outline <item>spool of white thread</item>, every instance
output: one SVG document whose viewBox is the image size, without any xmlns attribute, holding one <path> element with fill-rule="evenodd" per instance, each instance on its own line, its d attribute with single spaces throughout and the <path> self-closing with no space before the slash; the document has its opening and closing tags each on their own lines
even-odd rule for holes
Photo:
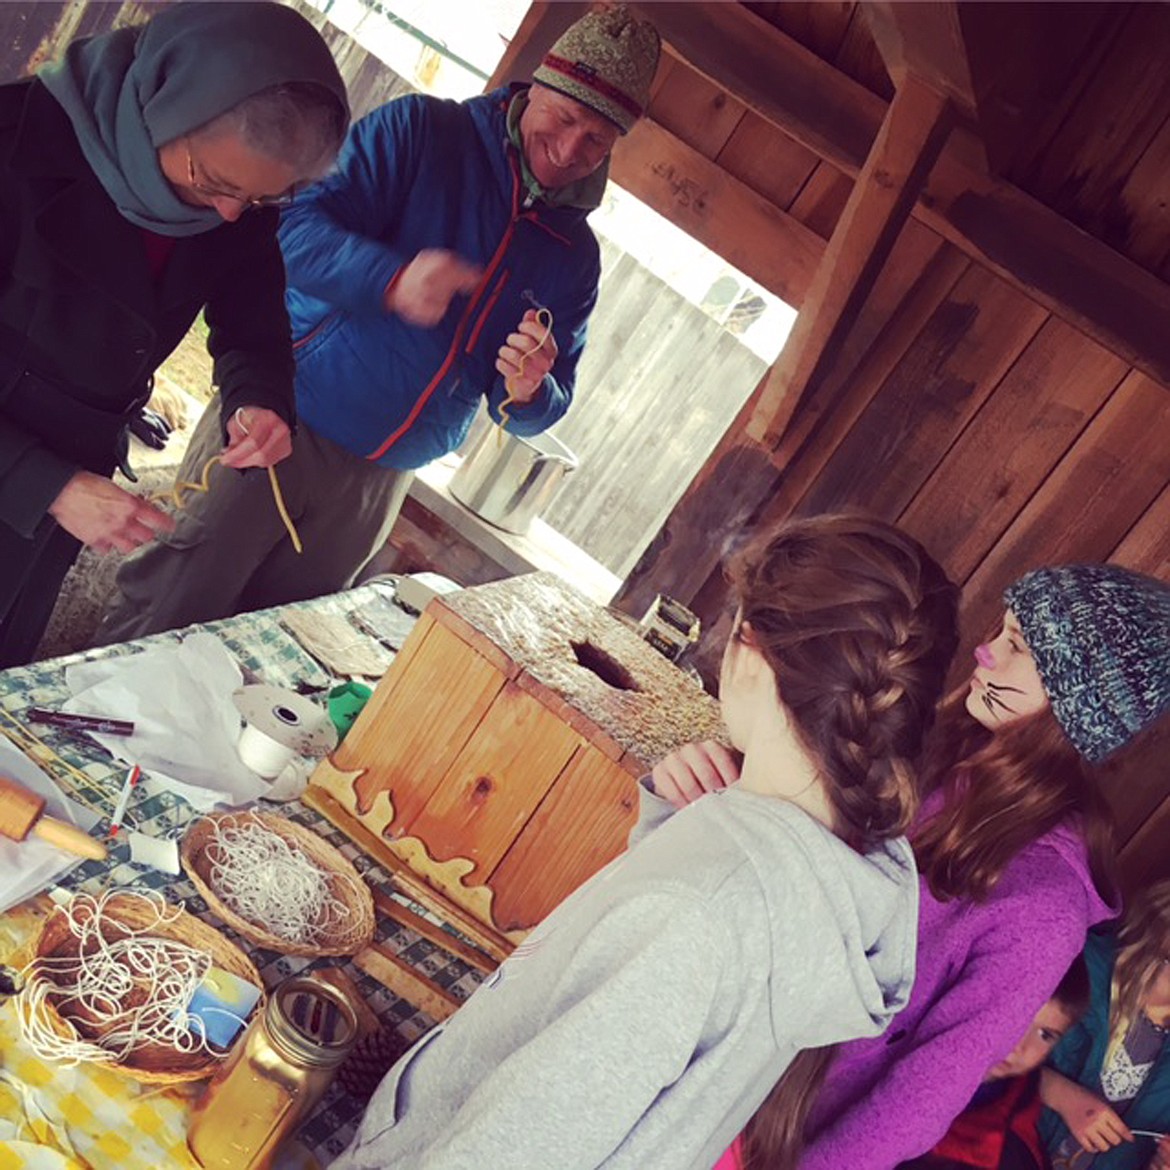
<svg viewBox="0 0 1170 1170">
<path fill-rule="evenodd" d="M 295 756 L 322 755 L 337 745 L 337 732 L 324 709 L 305 696 L 282 688 L 260 684 L 239 688 L 233 694 L 233 701 L 246 723 L 236 747 L 239 757 L 248 768 L 263 778 L 271 780 L 279 775 Z"/>
<path fill-rule="evenodd" d="M 291 746 L 279 743 L 252 725 L 246 725 L 237 744 L 237 752 L 243 763 L 251 770 L 263 778 L 271 780 L 279 774 L 286 764 L 290 762 L 294 753 Z"/>
</svg>

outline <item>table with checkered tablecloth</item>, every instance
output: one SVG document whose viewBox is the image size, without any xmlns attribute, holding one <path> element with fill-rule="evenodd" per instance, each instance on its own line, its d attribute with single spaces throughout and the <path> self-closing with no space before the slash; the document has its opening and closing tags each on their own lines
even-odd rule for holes
<svg viewBox="0 0 1170 1170">
<path fill-rule="evenodd" d="M 197 1167 L 184 1142 L 191 1109 L 201 1087 L 145 1087 L 111 1070 L 88 1065 L 68 1069 L 42 1061 L 20 1041 L 13 1004 L 0 1005 L 0 1170 L 55 1170 L 60 1167 L 91 1167 L 95 1170 L 156 1170 Z M 58 708 L 69 696 L 65 668 L 85 658 L 130 654 L 163 642 L 173 642 L 197 629 L 217 634 L 249 680 L 290 688 L 325 688 L 337 681 L 302 648 L 280 619 L 294 610 L 346 618 L 377 593 L 374 584 L 309 602 L 239 616 L 141 640 L 0 672 L 0 711 L 26 727 L 72 768 L 45 766 L 68 797 L 107 817 L 121 789 L 125 768 L 88 737 L 26 722 L 23 714 L 32 706 Z M 113 841 L 106 861 L 82 863 L 57 883 L 67 891 L 97 893 L 112 885 L 155 889 L 220 930 L 252 957 L 269 991 L 286 978 L 320 967 L 342 966 L 380 1020 L 411 1041 L 431 1026 L 432 1020 L 348 962 L 335 958 L 309 960 L 267 951 L 241 938 L 212 914 L 185 875 L 174 877 L 130 863 L 128 843 Z M 278 1159 L 278 1170 L 326 1165 L 349 1143 L 364 1106 L 334 1085 L 302 1126 L 297 1139 Z M 374 938 L 457 998 L 469 996 L 480 976 L 463 962 L 402 925 L 379 920 Z M 147 776 L 135 791 L 129 812 L 135 829 L 156 836 L 178 836 L 197 813 L 187 802 Z M 421 915 L 428 912 L 395 890 L 388 874 L 318 813 L 296 801 L 272 807 L 336 845 L 374 888 L 395 897 Z M 15 958 L 34 936 L 48 904 L 42 896 L 0 916 L 0 962 Z"/>
</svg>

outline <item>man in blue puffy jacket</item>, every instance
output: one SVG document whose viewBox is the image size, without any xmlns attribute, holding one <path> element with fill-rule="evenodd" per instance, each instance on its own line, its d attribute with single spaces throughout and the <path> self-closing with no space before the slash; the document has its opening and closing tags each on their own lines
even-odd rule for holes
<svg viewBox="0 0 1170 1170">
<path fill-rule="evenodd" d="M 542 433 L 568 410 L 599 278 L 599 251 L 585 216 L 601 202 L 611 147 L 644 112 L 659 54 L 658 33 L 621 6 L 589 13 L 568 29 L 545 57 L 530 86 L 511 86 L 458 104 L 414 94 L 376 109 L 353 128 L 335 173 L 300 196 L 283 215 L 280 236 L 288 277 L 287 301 L 294 335 L 298 428 L 292 456 L 279 466 L 280 486 L 305 548 L 298 556 L 285 532 L 267 476 L 213 471 L 208 494 L 188 497 L 175 534 L 128 557 L 117 576 L 121 596 L 102 628 L 101 641 L 113 641 L 347 588 L 388 537 L 415 469 L 456 448 L 466 435 L 482 397 L 493 419 L 518 436 Z M 214 400 L 196 430 L 179 478 L 194 481 L 224 444 Z"/>
</svg>

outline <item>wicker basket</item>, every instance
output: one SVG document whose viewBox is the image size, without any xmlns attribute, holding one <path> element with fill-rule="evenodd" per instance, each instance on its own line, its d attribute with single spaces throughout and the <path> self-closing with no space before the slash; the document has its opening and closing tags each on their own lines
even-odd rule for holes
<svg viewBox="0 0 1170 1170">
<path fill-rule="evenodd" d="M 281 816 L 253 811 L 207 815 L 193 823 L 183 838 L 180 853 L 182 866 L 208 905 L 221 919 L 249 941 L 282 954 L 317 957 L 355 954 L 371 941 L 375 926 L 374 908 L 371 894 L 355 868 L 340 852 L 313 832 Z M 314 944 L 293 941 L 243 917 L 221 899 L 210 883 L 211 858 L 208 851 L 216 848 L 213 831 L 217 823 L 240 826 L 251 822 L 258 823 L 298 849 L 325 874 L 332 894 L 343 902 L 350 912 L 349 922 L 326 941 Z"/>
<path fill-rule="evenodd" d="M 135 893 L 115 894 L 106 902 L 102 917 L 130 928 L 126 933 L 150 928 L 147 937 L 175 939 L 209 955 L 215 966 L 240 977 L 263 990 L 263 982 L 256 968 L 241 950 L 210 926 L 177 907 L 168 906 L 168 921 L 158 922 L 158 905 Z M 109 1067 L 145 1084 L 175 1084 L 199 1080 L 211 1076 L 218 1068 L 222 1057 L 205 1050 L 183 1053 L 163 1044 L 144 1044 L 119 1061 L 109 1063 Z M 69 928 L 66 911 L 58 907 L 46 918 L 33 948 L 36 958 L 75 956 L 78 952 L 78 939 Z M 62 1037 L 78 1036 L 86 1041 L 95 1039 L 84 1018 L 70 1014 L 67 1021 L 58 1011 L 51 995 L 44 1001 L 43 1019 Z M 262 1010 L 264 996 L 252 1011 Z"/>
</svg>

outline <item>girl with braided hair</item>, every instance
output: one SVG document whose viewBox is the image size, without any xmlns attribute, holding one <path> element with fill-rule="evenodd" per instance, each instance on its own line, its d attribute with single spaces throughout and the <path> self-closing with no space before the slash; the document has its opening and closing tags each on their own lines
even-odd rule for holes
<svg viewBox="0 0 1170 1170">
<path fill-rule="evenodd" d="M 1084 945 L 1088 928 L 1117 914 L 1111 818 L 1093 767 L 1126 745 L 1170 708 L 1170 585 L 1113 565 L 1068 565 L 1034 570 L 1006 589 L 1004 622 L 996 635 L 975 651 L 975 672 L 943 703 L 932 753 L 923 772 L 927 797 L 910 837 L 922 876 L 917 974 L 909 1004 L 886 1036 L 852 1042 L 837 1049 L 809 1116 L 809 1084 L 790 1077 L 776 1087 L 744 1136 L 717 1164 L 718 1170 L 796 1167 L 802 1170 L 887 1170 L 929 1151 L 967 1105 L 988 1071 L 1006 1056 Z M 666 794 L 677 803 L 734 779 L 734 765 L 676 761 Z"/>
<path fill-rule="evenodd" d="M 452 1018 L 421 1039 L 386 1075 L 337 1170 L 403 1165 L 434 1170 L 554 1167 L 560 1170 L 708 1169 L 800 1051 L 882 1031 L 905 1002 L 913 976 L 918 881 L 903 831 L 916 812 L 916 764 L 956 643 L 957 590 L 916 542 L 884 522 L 862 517 L 822 517 L 798 521 L 763 536 L 741 555 L 733 573 L 740 608 L 722 663 L 720 696 L 729 737 L 743 758 L 739 784 L 680 813 L 644 783 L 638 841 L 551 913 Z"/>
</svg>

